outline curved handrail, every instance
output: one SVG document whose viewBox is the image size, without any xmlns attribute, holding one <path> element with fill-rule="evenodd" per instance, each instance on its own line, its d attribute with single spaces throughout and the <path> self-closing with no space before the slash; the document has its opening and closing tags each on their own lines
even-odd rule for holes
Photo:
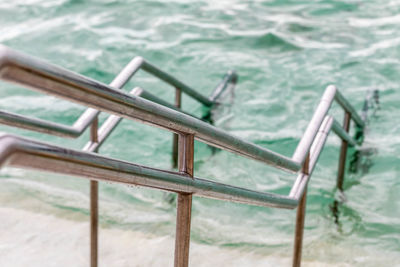
<svg viewBox="0 0 400 267">
<path fill-rule="evenodd" d="M 80 136 L 100 113 L 97 109 L 88 108 L 81 115 L 72 126 L 57 123 L 4 111 L 0 110 L 0 123 L 3 124 L 8 125 L 53 135 L 70 138 L 76 138 Z M 120 89 L 132 78 L 141 67 L 146 71 L 161 79 L 160 77 L 169 77 L 173 81 L 168 83 L 175 86 L 183 84 L 175 83 L 177 79 L 155 67 L 140 57 L 136 57 L 131 60 L 113 80 L 110 84 L 111 87 Z M 209 106 L 216 103 L 215 91 L 219 93 L 230 83 L 235 83 L 237 78 L 237 74 L 231 71 L 226 74 L 222 80 L 214 90 L 206 105 Z M 171 104 L 144 90 L 145 89 L 140 89 L 134 94 L 141 97 L 176 110 L 178 110 L 188 115 L 193 116 L 192 114 L 187 113 Z M 3 59 L 7 58 L 6 54 L 14 53 L 12 50 L 0 44 L 0 55 Z M 181 88 L 186 88 L 186 92 L 193 91 L 195 90 L 185 85 Z M 201 96 L 201 99 L 207 98 L 197 92 L 195 96 Z M 60 68 L 53 65 L 48 64 L 50 68 Z M 147 66 L 153 66 L 150 68 L 144 68 Z M 137 63 L 141 61 L 141 65 Z M 161 72 L 163 76 L 159 76 Z M 194 94 L 187 94 L 191 96 Z"/>
<path fill-rule="evenodd" d="M 359 126 L 364 127 L 363 122 L 358 120 L 355 112 L 346 105 L 344 99 L 334 86 L 328 86 L 292 158 L 287 157 L 234 136 L 225 131 L 182 113 L 146 100 L 140 97 L 133 96 L 116 89 L 112 86 L 107 85 L 73 72 L 64 69 L 4 47 L 0 47 L 0 78 L 14 82 L 85 105 L 123 117 L 148 123 L 178 133 L 194 134 L 196 139 L 206 143 L 274 166 L 285 170 L 295 172 L 299 171 L 310 148 L 313 140 L 334 99 L 339 100 Z M 349 136 L 343 131 L 334 131 L 343 139 L 352 140 Z"/>
<path fill-rule="evenodd" d="M 292 191 L 298 193 L 287 196 L 278 194 L 261 192 L 233 186 L 199 178 L 189 179 L 186 173 L 162 170 L 139 165 L 103 156 L 97 154 L 69 149 L 7 134 L 0 135 L 0 166 L 7 165 L 17 167 L 30 168 L 99 180 L 130 185 L 138 185 L 181 193 L 188 193 L 204 197 L 225 200 L 253 205 L 292 209 L 296 208 L 316 163 L 330 131 L 333 121 L 332 117 L 327 116 L 320 128 L 311 151 L 308 175 L 300 174 L 299 182 L 294 184 Z"/>
<path fill-rule="evenodd" d="M 72 126 L 70 126 L 44 120 L 21 115 L 10 112 L 0 111 L 0 123 L 11 126 L 15 126 L 26 129 L 69 138 L 77 138 L 82 134 L 99 114 L 97 110 L 88 107 L 74 123 Z M 136 72 L 131 72 L 132 66 L 132 60 L 115 78 L 109 85 L 115 87 L 120 88 L 126 84 L 135 73 Z M 7 53 L 11 52 L 8 48 L 0 45 L 0 57 Z"/>
<path fill-rule="evenodd" d="M 135 57 L 132 61 L 132 67 L 133 65 L 132 71 L 136 72 L 137 70 L 141 69 L 147 72 L 152 74 L 167 83 L 179 89 L 183 92 L 207 106 L 212 106 L 215 102 L 216 98 L 218 97 L 221 92 L 221 88 L 222 90 L 229 82 L 236 83 L 237 77 L 236 73 L 233 71 L 228 72 L 222 81 L 220 85 L 217 86 L 211 96 L 208 98 L 199 93 L 195 90 L 189 86 L 167 73 L 150 63 L 141 57 Z"/>
</svg>

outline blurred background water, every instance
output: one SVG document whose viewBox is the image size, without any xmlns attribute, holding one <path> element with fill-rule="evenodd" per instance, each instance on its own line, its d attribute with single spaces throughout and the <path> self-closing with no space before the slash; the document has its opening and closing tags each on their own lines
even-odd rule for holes
<svg viewBox="0 0 400 267">
<path fill-rule="evenodd" d="M 315 170 L 309 186 L 303 256 L 305 266 L 400 266 L 400 128 L 398 87 L 400 83 L 400 1 L 355 0 L 345 1 L 322 0 L 318 1 L 210 1 L 172 0 L 168 1 L 64 0 L 0 0 L 0 43 L 107 83 L 134 57 L 140 55 L 208 96 L 227 70 L 234 69 L 240 74 L 230 118 L 223 126 L 232 134 L 291 157 L 325 87 L 334 83 L 360 111 L 367 89 L 380 88 L 382 108 L 370 121 L 364 146 L 375 152 L 364 159 L 368 166 L 356 174 L 346 173 L 345 190 L 346 201 L 339 206 L 339 222 L 335 223 L 331 208 L 338 195 L 334 188 L 340 142 L 334 135 L 330 137 Z M 89 259 L 88 221 L 89 215 L 88 184 L 86 180 L 39 172 L 8 168 L 0 172 L 0 266 L 87 266 Z M 295 212 L 235 204 L 194 197 L 190 260 L 192 266 L 291 266 Z M 147 189 L 100 183 L 100 266 L 172 266 L 175 226 L 175 206 L 166 201 L 164 193 Z M 294 180 L 294 176 L 226 152 L 213 154 L 207 146 L 196 143 L 195 176 L 265 191 L 287 194 Z M 139 123 L 124 120 L 99 151 L 104 155 L 162 169 L 170 169 L 171 134 Z M 1 109 L 71 125 L 85 108 L 81 106 L 5 83 L 0 83 Z M 125 88 L 141 87 L 172 102 L 174 90 L 140 71 Z M 79 149 L 87 142 L 88 133 L 77 140 L 67 140 L 2 126 L 1 130 Z M 184 96 L 182 108 L 198 115 L 202 112 L 201 105 Z M 341 120 L 342 112 L 334 105 L 331 113 Z"/>
</svg>

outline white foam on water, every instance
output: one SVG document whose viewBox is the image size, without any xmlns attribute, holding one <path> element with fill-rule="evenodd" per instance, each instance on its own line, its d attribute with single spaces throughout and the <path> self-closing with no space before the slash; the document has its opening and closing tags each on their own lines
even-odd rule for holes
<svg viewBox="0 0 400 267">
<path fill-rule="evenodd" d="M 6 267 L 33 266 L 89 266 L 89 223 L 62 219 L 49 215 L 29 212 L 24 210 L 2 207 L 0 211 L 0 243 L 0 266 Z M 99 266 L 173 266 L 174 242 L 173 236 L 159 236 L 128 230 L 100 228 Z M 291 266 L 290 252 L 286 255 L 262 255 L 231 248 L 223 248 L 191 242 L 190 266 Z M 357 255 L 351 263 L 327 263 L 305 258 L 302 266 L 351 266 L 355 263 L 364 261 L 370 253 L 376 254 L 376 261 L 390 263 L 390 256 L 386 261 L 382 261 L 385 256 L 369 251 L 364 251 L 359 248 L 339 248 L 341 254 L 345 252 L 345 259 L 352 254 Z M 322 253 L 329 248 L 326 244 L 318 248 L 313 247 Z M 375 262 L 368 262 L 363 266 L 374 266 Z M 396 262 L 391 264 L 386 266 L 395 266 Z"/>
<path fill-rule="evenodd" d="M 39 214 L 11 208 L 0 208 L 0 229 L 0 266 L 11 266 L 15 267 L 24 266 L 89 266 L 89 223 L 66 220 L 49 215 Z M 127 231 L 116 229 L 108 229 L 100 228 L 100 235 L 99 260 L 101 266 L 173 266 L 174 242 L 173 237 L 169 236 L 160 237 L 133 231 Z M 271 259 L 269 265 L 265 265 L 267 259 L 250 253 L 244 253 L 239 251 L 192 243 L 191 248 L 191 264 L 195 266 L 275 266 L 289 263 L 290 259 Z"/>
</svg>

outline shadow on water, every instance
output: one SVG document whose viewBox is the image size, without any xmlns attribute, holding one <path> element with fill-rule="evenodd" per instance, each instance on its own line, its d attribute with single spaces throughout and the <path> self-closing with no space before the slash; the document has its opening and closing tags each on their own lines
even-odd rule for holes
<svg viewBox="0 0 400 267">
<path fill-rule="evenodd" d="M 372 157 L 378 153 L 378 149 L 374 147 L 363 146 L 358 148 L 353 147 L 349 147 L 348 151 L 349 153 L 349 160 L 348 173 L 354 174 L 353 178 L 347 177 L 349 179 L 344 179 L 345 182 L 342 190 L 336 189 L 335 199 L 330 207 L 334 220 L 339 232 L 343 232 L 342 229 L 343 224 L 340 221 L 340 215 L 345 215 L 343 211 L 349 208 L 344 205 L 347 199 L 344 191 L 350 189 L 352 186 L 360 184 L 359 180 L 363 176 L 367 174 L 374 163 Z M 377 111 L 380 110 L 379 92 L 376 88 L 372 90 L 369 90 L 365 99 L 361 116 L 364 122 L 368 125 L 371 118 L 378 119 Z M 365 134 L 368 128 L 364 127 L 365 129 L 357 128 L 354 138 L 358 143 L 363 143 Z M 369 112 L 372 114 L 368 117 Z"/>
<path fill-rule="evenodd" d="M 362 227 L 362 219 L 357 211 L 343 204 L 346 198 L 342 192 L 338 191 L 339 192 L 338 197 L 341 200 L 335 200 L 330 207 L 336 227 L 337 232 L 343 235 L 350 235 L 361 227 Z"/>
<path fill-rule="evenodd" d="M 350 189 L 352 186 L 360 184 L 359 179 L 368 173 L 370 168 L 373 166 L 373 161 L 372 157 L 377 154 L 378 150 L 375 148 L 362 148 L 357 150 L 353 148 L 351 149 L 355 151 L 350 151 L 350 156 L 353 161 L 350 161 L 348 172 L 351 173 L 356 173 L 357 175 L 352 176 L 351 179 L 345 179 L 344 182 L 343 191 L 336 189 L 335 199 L 330 206 L 331 211 L 334 219 L 335 225 L 336 223 L 339 229 L 341 226 L 339 218 L 341 214 L 341 210 L 345 207 L 344 203 L 348 200 L 347 199 L 344 191 Z"/>
</svg>

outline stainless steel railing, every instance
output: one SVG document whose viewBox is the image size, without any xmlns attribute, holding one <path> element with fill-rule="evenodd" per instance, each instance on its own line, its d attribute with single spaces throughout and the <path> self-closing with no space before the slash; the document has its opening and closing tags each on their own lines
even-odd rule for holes
<svg viewBox="0 0 400 267">
<path fill-rule="evenodd" d="M 79 134 L 91 124 L 91 140 L 85 147 L 85 151 L 96 151 L 122 117 L 143 122 L 176 133 L 179 144 L 177 161 L 179 171 L 175 172 L 154 169 L 108 158 L 89 153 L 66 149 L 17 137 L 6 135 L 0 138 L 0 160 L 13 166 L 33 168 L 87 177 L 93 181 L 102 180 L 127 184 L 135 184 L 178 193 L 177 212 L 177 226 L 175 250 L 175 266 L 188 266 L 188 260 L 192 194 L 207 197 L 256 205 L 292 209 L 298 207 L 295 246 L 293 266 L 300 266 L 302 237 L 304 223 L 306 190 L 309 179 L 331 129 L 342 139 L 342 149 L 337 180 L 343 180 L 347 146 L 357 146 L 358 142 L 348 135 L 350 118 L 360 130 L 364 127 L 364 122 L 354 109 L 334 86 L 328 86 L 324 93 L 304 134 L 291 158 L 246 141 L 183 112 L 149 97 L 143 98 L 143 89 L 136 88 L 129 94 L 116 89 L 126 83 L 140 67 L 177 88 L 176 106 L 180 106 L 180 91 L 184 92 L 208 106 L 213 105 L 221 91 L 231 83 L 235 83 L 237 78 L 233 73 L 228 74 L 214 92 L 210 98 L 204 97 L 188 86 L 140 58 L 133 59 L 109 86 L 105 84 L 2 46 L 0 50 L 0 78 L 9 81 L 90 107 L 72 127 Z M 288 196 L 254 191 L 197 178 L 193 174 L 193 156 L 194 139 L 265 163 L 287 171 L 299 173 Z M 54 134 L 65 133 L 65 126 L 50 123 L 7 113 L 5 123 L 11 125 Z M 334 100 L 345 110 L 345 122 L 343 127 L 327 113 Z M 97 266 L 97 234 L 93 232 L 91 261 L 93 266 Z M 113 114 L 97 129 L 97 116 L 100 110 Z M 95 215 L 91 220 L 93 229 L 97 229 L 97 200 L 92 206 Z M 93 200 L 97 198 L 97 184 L 92 184 L 93 188 Z M 17 116 L 19 120 L 12 120 Z"/>
<path fill-rule="evenodd" d="M 352 117 L 359 126 L 363 126 L 363 123 L 356 113 L 348 107 L 350 106 L 333 86 L 328 87 L 301 141 L 293 159 L 278 154 L 274 152 L 233 136 L 226 132 L 194 118 L 138 97 L 131 96 L 112 87 L 75 73 L 49 64 L 31 57 L 3 48 L 3 70 L 0 75 L 4 80 L 8 80 L 73 101 L 124 117 L 134 119 L 178 133 L 195 134 L 196 139 L 217 147 L 261 161 L 289 171 L 299 171 L 313 139 L 334 98 L 349 112 L 353 115 Z"/>
</svg>

